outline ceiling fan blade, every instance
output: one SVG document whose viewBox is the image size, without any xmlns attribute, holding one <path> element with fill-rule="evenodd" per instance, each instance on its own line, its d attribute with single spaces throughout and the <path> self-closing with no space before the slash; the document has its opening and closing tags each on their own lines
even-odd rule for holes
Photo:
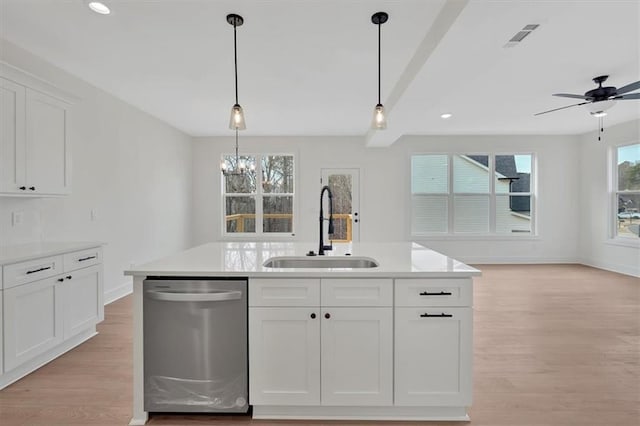
<svg viewBox="0 0 640 426">
<path fill-rule="evenodd" d="M 640 88 L 640 81 L 635 81 L 637 82 L 631 83 L 616 90 L 617 94 L 618 95 L 622 95 L 622 94 L 630 92 Z"/>
<path fill-rule="evenodd" d="M 634 94 L 630 94 L 619 96 L 617 96 L 611 99 L 615 100 L 627 100 L 640 99 L 640 93 L 632 93 Z"/>
<path fill-rule="evenodd" d="M 534 116 L 536 116 L 564 109 L 576 106 L 578 106 L 588 104 L 593 102 L 588 101 L 590 102 L 583 102 L 576 104 L 566 106 L 550 110 L 534 114 Z"/>
<path fill-rule="evenodd" d="M 586 100 L 590 98 L 586 97 L 583 95 L 568 94 L 562 93 L 556 93 L 558 94 L 553 94 L 553 96 L 564 97 L 569 98 L 582 99 Z"/>
</svg>

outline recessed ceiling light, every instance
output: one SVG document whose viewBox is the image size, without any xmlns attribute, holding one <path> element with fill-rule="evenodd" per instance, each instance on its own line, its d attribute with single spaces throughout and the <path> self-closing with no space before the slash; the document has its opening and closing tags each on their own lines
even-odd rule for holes
<svg viewBox="0 0 640 426">
<path fill-rule="evenodd" d="M 108 6 L 101 2 L 95 1 L 91 1 L 88 3 L 88 7 L 93 11 L 99 14 L 106 15 L 110 14 L 111 12 L 110 8 Z"/>
<path fill-rule="evenodd" d="M 451 113 L 445 113 L 441 114 L 441 116 L 442 119 L 447 119 L 453 116 L 452 115 Z"/>
</svg>

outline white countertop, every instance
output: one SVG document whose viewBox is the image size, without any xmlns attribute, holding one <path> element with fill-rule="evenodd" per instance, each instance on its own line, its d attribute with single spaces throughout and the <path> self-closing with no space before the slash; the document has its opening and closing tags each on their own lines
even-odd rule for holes
<svg viewBox="0 0 640 426">
<path fill-rule="evenodd" d="M 10 264 L 37 258 L 52 256 L 75 251 L 96 247 L 104 245 L 104 243 L 98 242 L 40 242 L 38 243 L 32 243 L 8 246 L 0 247 L 0 265 Z"/>
<path fill-rule="evenodd" d="M 265 242 L 228 242 L 226 243 L 208 243 L 159 260 L 136 266 L 126 271 L 124 275 L 143 276 L 186 276 L 219 277 L 241 276 L 250 277 L 323 277 L 327 276 L 338 277 L 467 277 L 481 275 L 480 271 L 463 263 L 415 243 L 406 242 L 396 243 L 362 243 L 334 244 L 334 250 L 327 252 L 327 256 L 345 256 L 347 252 L 354 256 L 364 256 L 373 258 L 379 263 L 379 267 L 371 268 L 267 268 L 262 265 L 267 259 L 277 256 L 304 256 L 308 251 L 317 249 L 317 243 Z"/>
</svg>

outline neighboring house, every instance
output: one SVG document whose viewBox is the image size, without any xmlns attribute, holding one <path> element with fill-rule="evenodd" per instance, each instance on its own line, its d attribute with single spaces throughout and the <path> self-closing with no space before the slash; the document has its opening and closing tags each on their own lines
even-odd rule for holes
<svg viewBox="0 0 640 426">
<path fill-rule="evenodd" d="M 500 196 L 496 200 L 496 227 L 504 228 L 495 230 L 502 233 L 530 232 L 531 227 L 530 196 L 508 196 L 508 202 L 501 202 Z M 515 156 L 511 155 L 498 155 L 496 159 L 496 168 L 495 173 L 497 178 L 495 190 L 496 194 L 517 193 L 521 192 L 526 193 L 530 192 L 530 173 L 517 172 Z M 479 182 L 486 181 L 486 176 L 489 172 L 488 164 L 489 156 L 460 155 L 456 157 L 459 165 L 467 164 L 470 168 L 464 172 L 477 177 Z"/>
</svg>

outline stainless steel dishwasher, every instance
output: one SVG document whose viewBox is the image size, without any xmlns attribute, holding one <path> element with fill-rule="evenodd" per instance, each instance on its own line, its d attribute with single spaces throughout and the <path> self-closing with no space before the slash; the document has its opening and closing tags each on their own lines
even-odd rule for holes
<svg viewBox="0 0 640 426">
<path fill-rule="evenodd" d="M 143 283 L 144 300 L 143 313 L 144 335 L 144 409 L 150 412 L 186 412 L 243 413 L 248 411 L 247 306 L 247 279 L 212 279 L 151 277 Z"/>
</svg>

